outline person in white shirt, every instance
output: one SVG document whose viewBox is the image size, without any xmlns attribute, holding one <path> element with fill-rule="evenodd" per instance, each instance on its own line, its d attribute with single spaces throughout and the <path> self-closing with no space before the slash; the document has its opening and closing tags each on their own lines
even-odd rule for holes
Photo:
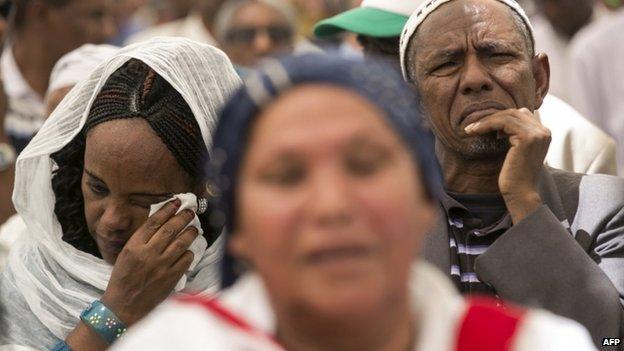
<svg viewBox="0 0 624 351">
<path fill-rule="evenodd" d="M 3 86 L 0 107 L 1 115 L 0 140 L 0 224 L 15 212 L 10 199 L 14 180 L 14 164 L 16 157 L 26 146 L 45 121 L 46 113 L 43 99 L 46 92 L 51 71 L 57 60 L 66 53 L 88 42 L 96 43 L 103 42 L 115 33 L 109 10 L 109 0 L 94 0 L 90 1 L 74 0 L 57 1 L 47 0 L 14 0 L 7 38 L 0 59 L 0 82 Z"/>
<path fill-rule="evenodd" d="M 115 30 L 111 18 L 108 0 L 78 1 L 80 0 L 50 1 L 16 0 L 14 6 L 7 44 L 4 48 L 0 62 L 0 76 L 9 101 L 4 123 L 5 130 L 18 154 L 24 148 L 45 121 L 45 109 L 43 99 L 48 86 L 49 77 L 55 63 L 61 56 L 85 43 L 100 43 L 112 36 Z"/>
<path fill-rule="evenodd" d="M 120 48 L 116 46 L 105 44 L 96 45 L 94 44 L 86 44 L 66 54 L 57 61 L 51 73 L 50 78 L 49 85 L 45 96 L 46 116 L 50 115 L 67 94 L 75 85 L 84 80 L 95 70 L 97 66 L 116 53 Z"/>
<path fill-rule="evenodd" d="M 585 26 L 600 17 L 600 7 L 592 0 L 580 0 L 576 1 L 560 0 L 536 0 L 536 4 L 539 11 L 531 19 L 534 31 L 536 51 L 548 53 L 550 68 L 550 83 L 549 92 L 565 101 L 570 102 L 568 74 L 569 70 L 569 44 L 574 35 Z"/>
<path fill-rule="evenodd" d="M 423 128 L 421 116 L 414 113 L 419 100 L 397 71 L 383 63 L 312 54 L 266 62 L 260 72 L 250 73 L 247 86 L 234 95 L 222 113 L 214 139 L 214 154 L 208 167 L 216 197 L 215 208 L 223 214 L 230 248 L 223 261 L 222 285 L 232 286 L 217 296 L 184 296 L 163 305 L 114 344 L 112 350 L 214 350 L 227 351 L 340 350 L 396 351 L 505 350 L 594 350 L 587 331 L 574 322 L 542 311 L 524 310 L 490 299 L 463 300 L 439 271 L 416 259 L 425 232 L 430 229 L 437 215 L 436 202 L 441 190 L 441 174 L 434 155 L 432 135 Z"/>
<path fill-rule="evenodd" d="M 213 35 L 213 28 L 216 13 L 224 0 L 192 0 L 190 13 L 186 16 L 177 20 L 150 27 L 132 35 L 124 43 L 131 44 L 148 40 L 160 36 L 165 36 L 182 37 L 212 45 L 216 45 L 217 43 Z"/>
<path fill-rule="evenodd" d="M 624 7 L 615 12 L 608 18 L 585 29 L 574 39 L 571 49 L 570 86 L 573 105 L 593 122 L 617 140 L 617 154 L 618 166 L 621 176 L 624 165 L 624 98 L 624 67 L 619 60 L 624 54 L 624 43 L 621 38 L 624 30 Z"/>
</svg>

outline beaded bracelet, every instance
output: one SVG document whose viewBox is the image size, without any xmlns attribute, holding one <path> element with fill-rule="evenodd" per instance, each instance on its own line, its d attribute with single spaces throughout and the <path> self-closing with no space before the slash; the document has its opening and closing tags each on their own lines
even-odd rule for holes
<svg viewBox="0 0 624 351">
<path fill-rule="evenodd" d="M 49 351 L 73 351 L 65 341 L 62 341 L 58 343 Z"/>
<path fill-rule="evenodd" d="M 80 316 L 81 320 L 90 327 L 104 339 L 109 344 L 111 344 L 119 338 L 126 332 L 127 328 L 125 324 L 107 307 L 100 300 L 96 300 L 90 304 L 88 308 L 83 311 Z"/>
</svg>

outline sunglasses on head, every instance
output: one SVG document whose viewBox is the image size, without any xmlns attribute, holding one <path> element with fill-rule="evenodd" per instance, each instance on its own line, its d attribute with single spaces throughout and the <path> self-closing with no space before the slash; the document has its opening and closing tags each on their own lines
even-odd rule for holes
<svg viewBox="0 0 624 351">
<path fill-rule="evenodd" d="M 226 39 L 228 42 L 240 44 L 251 44 L 259 33 L 263 32 L 267 34 L 271 41 L 279 44 L 283 44 L 288 42 L 292 39 L 293 33 L 291 29 L 285 26 L 277 26 L 255 27 L 243 27 L 230 29 L 226 34 Z"/>
</svg>

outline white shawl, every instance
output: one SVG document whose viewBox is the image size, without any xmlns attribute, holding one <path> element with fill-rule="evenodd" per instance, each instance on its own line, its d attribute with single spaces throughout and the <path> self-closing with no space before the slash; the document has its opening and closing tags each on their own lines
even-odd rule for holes
<svg viewBox="0 0 624 351">
<path fill-rule="evenodd" d="M 130 329 L 127 335 L 113 345 L 112 351 L 126 351 L 143 350 L 158 351 L 175 350 L 198 351 L 210 350 L 229 351 L 286 351 L 274 341 L 277 328 L 274 312 L 266 289 L 260 277 L 255 273 L 247 273 L 230 288 L 221 292 L 215 303 L 230 316 L 237 318 L 250 327 L 244 327 L 199 304 L 172 300 L 161 305 L 151 314 Z M 457 347 L 459 330 L 469 306 L 442 273 L 425 262 L 418 261 L 413 265 L 409 283 L 412 309 L 416 321 L 415 344 L 411 351 L 456 351 Z M 528 310 L 507 349 L 511 351 L 543 351 L 562 350 L 586 351 L 595 350 L 588 332 L 578 323 L 541 310 Z"/>
</svg>

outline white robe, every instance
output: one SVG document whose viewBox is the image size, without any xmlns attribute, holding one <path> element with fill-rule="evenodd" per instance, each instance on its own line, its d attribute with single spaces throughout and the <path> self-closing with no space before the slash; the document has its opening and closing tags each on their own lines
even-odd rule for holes
<svg viewBox="0 0 624 351">
<path fill-rule="evenodd" d="M 624 66 L 621 59 L 624 55 L 624 41 L 621 36 L 624 29 L 624 9 L 620 9 L 608 18 L 585 28 L 574 39 L 571 45 L 570 82 L 571 103 L 582 113 L 594 123 L 604 130 L 618 142 L 617 150 L 618 164 L 620 175 L 624 175 Z"/>
<path fill-rule="evenodd" d="M 602 174 L 617 175 L 616 148 L 616 142 L 604 132 L 589 121 L 567 103 L 552 95 L 547 95 L 541 107 L 535 114 L 542 124 L 552 132 L 552 139 L 544 163 L 555 168 L 578 173 L 594 174 L 598 173 Z"/>
<path fill-rule="evenodd" d="M 216 301 L 226 312 L 239 317 L 252 329 L 241 328 L 220 315 L 198 305 L 174 299 L 164 304 L 135 326 L 112 347 L 113 351 L 150 350 L 178 350 L 201 351 L 208 350 L 231 351 L 285 351 L 273 338 L 276 328 L 275 318 L 260 277 L 254 274 L 247 274 L 232 287 L 221 294 Z M 424 262 L 414 264 L 410 285 L 413 310 L 418 327 L 414 351 L 446 351 L 455 350 L 457 332 L 468 305 L 441 273 Z M 595 350 L 588 332 L 576 322 L 539 310 L 533 310 L 526 313 L 513 338 L 513 351 L 577 350 Z"/>
</svg>

